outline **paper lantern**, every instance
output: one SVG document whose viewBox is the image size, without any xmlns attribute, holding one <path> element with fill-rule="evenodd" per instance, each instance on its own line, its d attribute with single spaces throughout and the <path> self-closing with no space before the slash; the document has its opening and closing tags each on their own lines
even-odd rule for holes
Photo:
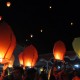
<svg viewBox="0 0 80 80">
<path fill-rule="evenodd" d="M 29 45 L 31 46 L 26 47 L 23 52 L 23 62 L 24 66 L 33 67 L 34 67 L 38 58 L 38 53 L 36 49 L 33 45 Z"/>
<path fill-rule="evenodd" d="M 11 2 L 6 2 L 6 6 L 9 7 L 11 6 Z"/>
<path fill-rule="evenodd" d="M 14 55 L 12 55 L 8 65 L 9 68 L 12 68 L 14 63 L 15 58 Z"/>
<path fill-rule="evenodd" d="M 2 20 L 2 16 L 0 16 L 0 22 Z"/>
<path fill-rule="evenodd" d="M 57 60 L 64 60 L 64 57 L 66 50 L 64 43 L 61 41 L 57 41 L 54 45 L 53 52 L 54 58 Z"/>
<path fill-rule="evenodd" d="M 19 61 L 21 66 L 23 66 L 23 59 L 22 55 L 23 57 L 23 52 L 22 52 L 18 55 Z"/>
<path fill-rule="evenodd" d="M 80 58 L 80 37 L 76 38 L 75 38 L 72 43 L 73 48 L 78 57 Z"/>
<path fill-rule="evenodd" d="M 10 27 L 7 23 L 3 22 L 1 23 L 0 24 L 0 63 L 3 64 L 9 62 L 9 60 L 11 57 L 14 50 L 16 46 L 16 39 Z"/>
</svg>

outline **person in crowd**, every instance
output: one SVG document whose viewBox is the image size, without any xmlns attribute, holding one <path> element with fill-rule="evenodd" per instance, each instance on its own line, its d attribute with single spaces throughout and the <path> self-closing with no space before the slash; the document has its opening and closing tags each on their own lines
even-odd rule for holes
<svg viewBox="0 0 80 80">
<path fill-rule="evenodd" d="M 4 80 L 24 80 L 22 79 L 23 73 L 24 72 L 22 67 L 17 66 L 15 67 L 14 68 L 11 74 L 5 77 L 4 76 Z"/>
<path fill-rule="evenodd" d="M 24 78 L 24 80 L 36 80 L 36 70 L 33 68 L 28 69 L 25 73 Z"/>
</svg>

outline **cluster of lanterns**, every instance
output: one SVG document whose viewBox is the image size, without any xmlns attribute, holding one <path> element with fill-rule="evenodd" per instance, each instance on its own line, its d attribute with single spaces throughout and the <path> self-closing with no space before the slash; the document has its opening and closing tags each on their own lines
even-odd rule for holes
<svg viewBox="0 0 80 80">
<path fill-rule="evenodd" d="M 0 64 L 3 64 L 8 63 L 8 67 L 12 67 L 15 59 L 13 54 L 12 54 L 16 46 L 16 38 L 12 30 L 9 25 L 5 22 L 1 22 L 0 25 Z M 26 67 L 34 67 L 38 59 L 38 52 L 36 48 L 32 45 L 28 45 L 30 46 L 25 47 L 23 51 L 19 53 L 21 54 L 18 55 L 19 61 L 21 66 Z M 62 41 L 58 41 L 54 44 L 53 51 L 53 55 L 55 60 L 59 60 L 64 61 L 64 57 L 66 52 L 66 48 L 64 43 Z M 72 43 L 73 48 L 79 58 L 80 58 L 80 38 L 75 38 Z"/>
<path fill-rule="evenodd" d="M 8 63 L 8 67 L 12 67 L 15 59 L 13 54 L 12 54 L 16 46 L 16 39 L 14 34 L 9 25 L 5 22 L 1 22 L 0 25 L 0 64 L 4 64 Z M 34 67 L 38 58 L 38 53 L 36 48 L 32 45 L 31 45 L 27 47 L 22 51 L 24 52 L 21 52 L 19 56 L 20 64 L 24 66 L 24 67 L 29 66 L 30 67 Z"/>
</svg>

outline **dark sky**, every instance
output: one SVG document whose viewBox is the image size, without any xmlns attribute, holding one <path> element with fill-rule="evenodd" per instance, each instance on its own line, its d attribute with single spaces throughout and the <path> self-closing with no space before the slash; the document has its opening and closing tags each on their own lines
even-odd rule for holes
<svg viewBox="0 0 80 80">
<path fill-rule="evenodd" d="M 73 50 L 72 46 L 72 42 L 75 37 L 80 37 L 80 7 L 79 0 L 0 0 L 0 14 L 3 18 L 3 20 L 7 22 L 11 27 L 16 37 L 17 41 L 17 43 L 23 46 L 23 47 L 29 45 L 29 44 L 33 44 L 37 49 L 39 53 L 47 53 L 52 52 L 53 48 L 55 42 L 59 40 L 62 40 L 65 44 L 67 51 L 69 50 Z M 9 7 L 10 8 L 6 7 L 6 2 L 9 1 L 11 2 L 11 6 Z M 33 38 L 30 38 L 30 34 L 33 34 Z M 40 29 L 43 29 L 43 31 L 41 34 Z M 49 6 L 53 6 L 52 7 L 50 10 Z M 74 24 L 72 25 L 71 26 L 71 21 Z M 28 41 L 25 40 L 28 39 Z"/>
</svg>

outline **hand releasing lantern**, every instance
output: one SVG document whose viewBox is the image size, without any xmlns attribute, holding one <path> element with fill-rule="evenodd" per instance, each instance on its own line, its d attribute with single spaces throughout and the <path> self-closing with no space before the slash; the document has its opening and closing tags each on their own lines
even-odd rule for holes
<svg viewBox="0 0 80 80">
<path fill-rule="evenodd" d="M 80 37 L 76 38 L 75 38 L 72 43 L 73 48 L 79 58 L 80 58 Z"/>
<path fill-rule="evenodd" d="M 23 52 L 22 59 L 23 57 L 23 65 L 29 67 L 34 67 L 38 58 L 38 53 L 36 49 L 33 45 L 29 45 L 31 46 L 26 47 Z"/>
<path fill-rule="evenodd" d="M 53 52 L 54 58 L 57 60 L 64 60 L 64 57 L 66 50 L 64 43 L 61 41 L 57 41 L 54 45 Z"/>
<path fill-rule="evenodd" d="M 0 24 L 0 64 L 4 64 L 9 62 L 9 61 L 16 46 L 16 39 L 10 27 L 7 23 L 3 22 L 1 23 Z"/>
</svg>

